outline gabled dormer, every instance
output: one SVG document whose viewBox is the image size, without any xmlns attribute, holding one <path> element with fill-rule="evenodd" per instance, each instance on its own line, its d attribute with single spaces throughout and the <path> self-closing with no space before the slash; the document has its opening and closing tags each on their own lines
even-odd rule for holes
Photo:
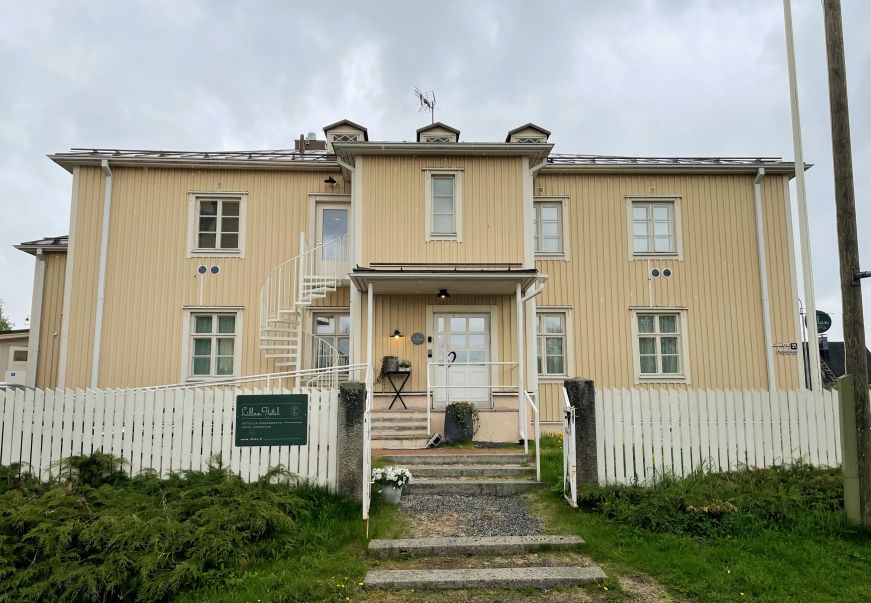
<svg viewBox="0 0 871 603">
<path fill-rule="evenodd" d="M 458 142 L 460 131 L 441 122 L 435 122 L 417 130 L 417 142 L 430 143 L 453 143 Z"/>
<path fill-rule="evenodd" d="M 368 141 L 368 132 L 365 127 L 346 119 L 345 119 L 323 127 L 327 145 L 327 152 L 333 153 L 332 142 L 359 142 Z"/>
<path fill-rule="evenodd" d="M 543 144 L 547 142 L 551 132 L 532 123 L 528 123 L 508 132 L 505 143 L 532 143 Z"/>
</svg>

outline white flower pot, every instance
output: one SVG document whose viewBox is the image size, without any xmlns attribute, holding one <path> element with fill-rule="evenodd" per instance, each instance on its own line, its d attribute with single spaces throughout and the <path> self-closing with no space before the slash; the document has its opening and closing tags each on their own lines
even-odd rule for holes
<svg viewBox="0 0 871 603">
<path fill-rule="evenodd" d="M 395 505 L 400 503 L 402 488 L 391 484 L 382 485 L 381 493 L 382 499 L 386 503 Z"/>
</svg>

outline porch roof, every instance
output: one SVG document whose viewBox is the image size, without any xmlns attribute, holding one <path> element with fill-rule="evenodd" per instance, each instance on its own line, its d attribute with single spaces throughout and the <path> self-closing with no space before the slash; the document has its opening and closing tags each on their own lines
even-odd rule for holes
<svg viewBox="0 0 871 603">
<path fill-rule="evenodd" d="M 435 295 L 443 288 L 450 294 L 515 294 L 517 284 L 521 284 L 521 290 L 524 291 L 542 277 L 536 269 L 526 269 L 514 264 L 464 264 L 444 265 L 422 264 L 404 264 L 400 265 L 384 265 L 377 267 L 356 267 L 348 276 L 359 291 L 367 291 L 370 284 L 375 284 L 375 294 L 414 294 Z"/>
</svg>

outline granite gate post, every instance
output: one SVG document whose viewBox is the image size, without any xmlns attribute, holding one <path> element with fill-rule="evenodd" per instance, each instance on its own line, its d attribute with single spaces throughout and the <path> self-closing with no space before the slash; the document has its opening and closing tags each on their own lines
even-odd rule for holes
<svg viewBox="0 0 871 603">
<path fill-rule="evenodd" d="M 592 380 L 583 378 L 571 378 L 564 381 L 570 405 L 575 409 L 575 425 L 576 443 L 575 441 L 577 479 L 579 484 L 590 483 L 598 483 L 595 404 L 595 388 Z"/>
<path fill-rule="evenodd" d="M 362 499 L 363 473 L 363 428 L 364 414 L 367 394 L 365 384 L 360 382 L 346 382 L 339 385 L 339 402 L 337 422 L 337 492 L 352 497 L 358 500 Z"/>
</svg>

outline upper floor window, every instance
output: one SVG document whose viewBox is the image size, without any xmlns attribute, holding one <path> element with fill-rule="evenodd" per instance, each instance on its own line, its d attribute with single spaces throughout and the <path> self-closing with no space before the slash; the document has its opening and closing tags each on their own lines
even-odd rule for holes
<svg viewBox="0 0 871 603">
<path fill-rule="evenodd" d="M 359 135 L 355 133 L 337 133 L 332 135 L 332 142 L 357 142 L 359 139 Z"/>
<path fill-rule="evenodd" d="M 425 184 L 426 188 L 426 240 L 461 240 L 462 182 L 462 170 L 426 170 Z"/>
<path fill-rule="evenodd" d="M 656 311 L 637 310 L 633 312 L 633 330 L 635 339 L 636 373 L 639 380 L 649 379 L 671 381 L 687 381 L 687 367 L 685 329 L 685 314 L 684 310 Z"/>
<path fill-rule="evenodd" d="M 188 378 L 228 377 L 238 375 L 239 352 L 237 324 L 238 316 L 236 312 L 207 312 L 191 311 L 190 315 L 188 351 Z"/>
<path fill-rule="evenodd" d="M 629 200 L 631 253 L 632 257 L 657 256 L 680 256 L 680 222 L 679 199 L 675 198 L 662 199 L 658 198 L 633 198 Z"/>
<path fill-rule="evenodd" d="M 546 256 L 564 256 L 565 246 L 564 204 L 562 200 L 536 200 L 534 205 L 533 229 L 535 254 Z"/>
<path fill-rule="evenodd" d="M 189 250 L 189 256 L 206 255 L 242 255 L 244 250 L 245 229 L 245 214 L 247 195 L 241 194 L 225 194 L 190 194 L 191 218 L 191 227 Z"/>
</svg>

